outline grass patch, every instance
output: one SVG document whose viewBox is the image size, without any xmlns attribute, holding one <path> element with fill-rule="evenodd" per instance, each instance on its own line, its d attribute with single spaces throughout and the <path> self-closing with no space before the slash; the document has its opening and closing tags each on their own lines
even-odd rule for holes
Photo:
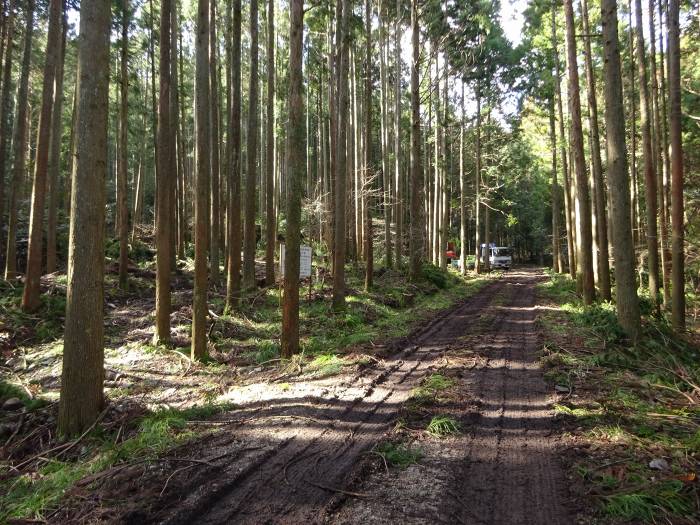
<svg viewBox="0 0 700 525">
<path fill-rule="evenodd" d="M 621 494 L 616 494 L 604 497 L 604 512 L 611 516 L 635 522 L 654 522 L 657 517 L 687 516 L 692 510 L 692 505 L 688 498 L 688 491 L 681 480 L 669 480 L 657 483 L 650 492 L 643 491 Z"/>
<path fill-rule="evenodd" d="M 343 358 L 341 358 L 334 354 L 323 354 L 315 357 L 306 367 L 306 372 L 316 377 L 326 377 L 339 374 L 347 363 Z"/>
<path fill-rule="evenodd" d="M 456 382 L 452 379 L 440 374 L 433 374 L 424 378 L 419 386 L 412 390 L 408 400 L 408 407 L 424 406 L 433 403 L 438 400 L 439 393 L 451 388 Z"/>
<path fill-rule="evenodd" d="M 431 435 L 439 438 L 461 433 L 461 424 L 449 416 L 434 416 L 426 427 L 426 431 Z"/>
<path fill-rule="evenodd" d="M 400 468 L 406 468 L 411 465 L 418 463 L 422 456 L 422 452 L 417 448 L 410 447 L 404 443 L 385 442 L 378 445 L 374 450 L 375 452 L 379 454 L 392 466 Z"/>
</svg>

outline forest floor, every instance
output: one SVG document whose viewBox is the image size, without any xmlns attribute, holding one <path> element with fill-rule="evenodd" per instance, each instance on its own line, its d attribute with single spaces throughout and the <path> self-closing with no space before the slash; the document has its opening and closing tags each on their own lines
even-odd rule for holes
<svg viewBox="0 0 700 525">
<path fill-rule="evenodd" d="M 696 454 L 700 454 L 700 376 L 696 347 L 691 341 L 672 339 L 661 321 L 645 321 L 645 340 L 632 351 L 621 336 L 609 305 L 583 309 L 573 293 L 571 280 L 523 268 L 506 274 L 467 280 L 428 269 L 426 284 L 412 288 L 395 272 L 382 272 L 371 295 L 353 289 L 360 277 L 351 275 L 348 311 L 340 316 L 328 312 L 327 290 L 318 282 L 302 304 L 304 356 L 287 363 L 277 361 L 277 291 L 268 288 L 235 317 L 223 316 L 221 299 L 213 294 L 210 362 L 192 363 L 178 348 L 151 348 L 152 301 L 148 275 L 135 274 L 128 294 L 109 288 L 107 361 L 109 406 L 98 425 L 78 441 L 61 442 L 52 435 L 60 370 L 60 341 L 36 343 L 42 333 L 49 339 L 48 316 L 22 321 L 27 333 L 8 339 L 1 386 L 18 397 L 24 408 L 0 411 L 9 438 L 1 435 L 0 522 L 29 518 L 50 523 L 456 523 L 695 523 L 700 515 Z M 175 343 L 186 349 L 188 338 L 188 271 L 175 286 Z M 49 278 L 45 285 L 60 298 L 60 279 Z"/>
</svg>

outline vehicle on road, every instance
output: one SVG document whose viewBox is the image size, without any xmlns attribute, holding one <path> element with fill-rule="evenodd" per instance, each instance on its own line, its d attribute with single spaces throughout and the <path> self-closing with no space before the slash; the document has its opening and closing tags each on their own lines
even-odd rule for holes
<svg viewBox="0 0 700 525">
<path fill-rule="evenodd" d="M 480 261 L 485 264 L 485 258 L 488 252 L 489 264 L 492 269 L 500 269 L 509 270 L 512 265 L 512 249 L 508 247 L 497 246 L 493 243 L 488 247 L 484 244 L 481 245 L 481 254 Z"/>
</svg>

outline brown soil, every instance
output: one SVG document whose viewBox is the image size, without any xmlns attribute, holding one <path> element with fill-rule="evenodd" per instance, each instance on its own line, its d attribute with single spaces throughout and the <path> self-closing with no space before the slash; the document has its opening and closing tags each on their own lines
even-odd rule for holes
<svg viewBox="0 0 700 525">
<path fill-rule="evenodd" d="M 83 502 L 53 517 L 59 522 L 93 522 L 190 524 L 249 523 L 439 523 L 500 524 L 570 523 L 567 482 L 557 456 L 558 441 L 551 406 L 553 394 L 544 382 L 538 362 L 539 338 L 535 324 L 536 310 L 535 283 L 543 277 L 535 271 L 517 271 L 491 283 L 468 300 L 414 334 L 399 351 L 353 373 L 283 388 L 270 384 L 259 395 L 216 421 L 200 422 L 214 430 L 200 440 L 172 452 L 161 461 L 117 467 L 96 480 L 86 480 L 71 496 Z M 371 449 L 380 441 L 398 436 L 393 429 L 399 416 L 405 421 L 400 436 L 422 450 L 422 460 L 406 469 L 387 468 Z M 431 407 L 412 411 L 405 407 L 411 393 L 428 374 L 437 372 L 455 379 L 455 386 Z M 462 434 L 440 439 L 428 436 L 418 428 L 436 414 L 448 414 L 461 423 Z"/>
</svg>

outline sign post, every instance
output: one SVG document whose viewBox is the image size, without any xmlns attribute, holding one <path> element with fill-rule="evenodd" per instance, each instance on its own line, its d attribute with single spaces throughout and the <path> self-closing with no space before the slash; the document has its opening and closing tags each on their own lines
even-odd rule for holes
<svg viewBox="0 0 700 525">
<path fill-rule="evenodd" d="M 303 279 L 311 276 L 312 258 L 312 250 L 310 246 L 302 245 L 300 247 L 300 274 L 299 278 Z M 280 275 L 284 275 L 285 253 L 285 243 L 280 243 Z"/>
</svg>

